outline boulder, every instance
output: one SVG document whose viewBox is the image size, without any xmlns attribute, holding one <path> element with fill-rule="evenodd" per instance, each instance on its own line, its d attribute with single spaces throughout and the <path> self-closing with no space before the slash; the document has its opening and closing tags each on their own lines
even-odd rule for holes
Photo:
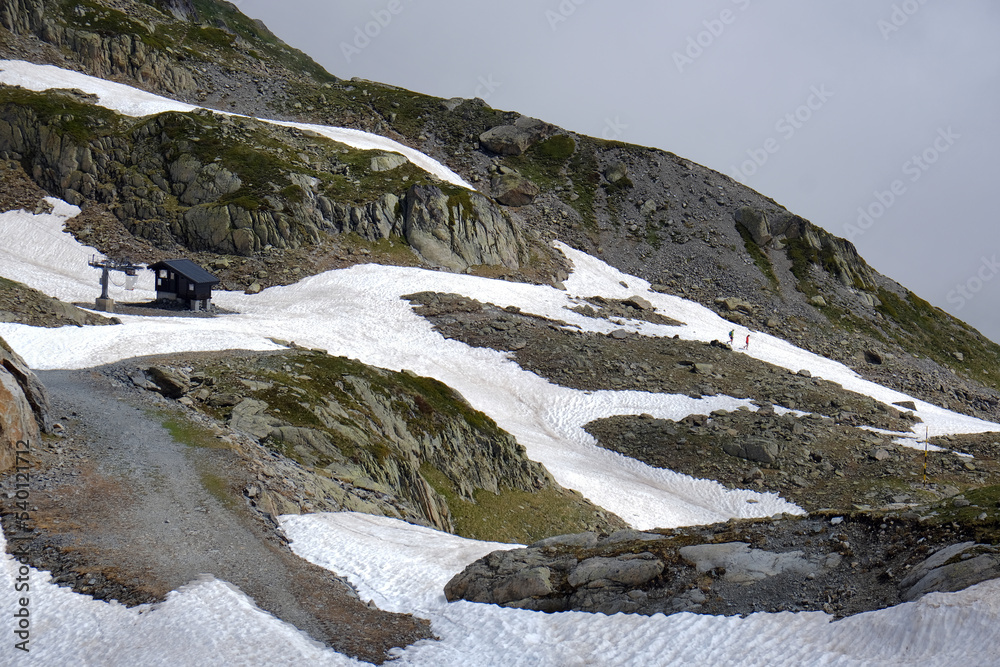
<svg viewBox="0 0 1000 667">
<path fill-rule="evenodd" d="M 605 179 L 610 183 L 616 183 L 628 177 L 628 170 L 626 165 L 620 161 L 616 161 L 605 168 L 604 173 Z"/>
<path fill-rule="evenodd" d="M 47 391 L 21 358 L 0 338 L 0 472 L 9 470 L 17 464 L 16 452 L 40 445 L 40 431 L 50 432 L 51 428 Z"/>
<path fill-rule="evenodd" d="M 550 133 L 552 127 L 540 120 L 522 116 L 512 125 L 503 125 L 492 128 L 480 134 L 479 141 L 482 146 L 492 152 L 502 155 L 521 155 L 532 145 Z"/>
<path fill-rule="evenodd" d="M 550 579 L 551 571 L 545 567 L 536 567 L 523 570 L 508 577 L 499 583 L 493 590 L 493 602 L 500 605 L 510 602 L 521 600 L 528 598 L 547 595 L 553 592 L 553 587 Z"/>
<path fill-rule="evenodd" d="M 537 185 L 515 172 L 513 173 L 495 175 L 491 181 L 491 186 L 494 198 L 503 205 L 517 207 L 531 204 L 534 199 L 541 191 Z"/>
<path fill-rule="evenodd" d="M 17 464 L 16 450 L 29 450 L 40 443 L 40 432 L 29 404 L 20 386 L 11 374 L 0 367 L 0 472 L 9 470 Z"/>
<path fill-rule="evenodd" d="M 764 247 L 772 241 L 773 236 L 770 230 L 766 214 L 749 207 L 743 207 L 737 211 L 735 218 L 737 222 L 747 231 L 755 243 L 759 246 Z"/>
<path fill-rule="evenodd" d="M 623 304 L 643 311 L 651 311 L 656 309 L 651 302 L 637 295 L 634 295 L 623 301 Z"/>
<path fill-rule="evenodd" d="M 189 391 L 191 387 L 190 379 L 186 374 L 181 371 L 161 366 L 152 366 L 147 369 L 146 372 L 149 379 L 156 387 L 158 391 L 168 398 L 178 399 Z"/>
<path fill-rule="evenodd" d="M 399 167 L 407 163 L 409 159 L 398 153 L 384 153 L 371 158 L 370 165 L 371 171 L 380 172 L 390 171 Z"/>
<path fill-rule="evenodd" d="M 663 562 L 651 554 L 645 553 L 634 556 L 625 556 L 617 558 L 597 557 L 589 558 L 581 562 L 569 575 L 567 580 L 570 586 L 577 588 L 598 580 L 606 580 L 629 587 L 637 587 L 660 575 L 664 569 Z"/>
<path fill-rule="evenodd" d="M 728 442 L 723 445 L 723 450 L 728 454 L 732 456 L 760 463 L 771 464 L 777 461 L 779 452 L 778 445 L 774 442 L 766 440 L 762 438 L 749 438 L 742 442 Z"/>
<path fill-rule="evenodd" d="M 878 353 L 870 349 L 866 349 L 863 354 L 865 361 L 871 364 L 876 365 L 881 365 L 883 362 L 883 357 Z"/>
<path fill-rule="evenodd" d="M 715 304 L 722 307 L 728 312 L 734 312 L 739 311 L 748 314 L 753 314 L 754 309 L 752 305 L 744 300 L 736 297 L 720 297 L 715 300 Z"/>
<path fill-rule="evenodd" d="M 0 369 L 4 370 L 14 379 L 27 401 L 39 429 L 43 432 L 47 433 L 51 432 L 51 421 L 48 394 L 38 377 L 34 374 L 22 358 L 0 338 Z"/>
<path fill-rule="evenodd" d="M 502 265 L 514 269 L 519 268 L 525 243 L 520 230 L 507 215 L 490 200 L 477 192 L 464 190 L 450 196 L 434 185 L 415 185 L 407 192 L 403 235 L 412 248 L 427 261 L 452 271 L 460 272 L 474 265 Z"/>
</svg>

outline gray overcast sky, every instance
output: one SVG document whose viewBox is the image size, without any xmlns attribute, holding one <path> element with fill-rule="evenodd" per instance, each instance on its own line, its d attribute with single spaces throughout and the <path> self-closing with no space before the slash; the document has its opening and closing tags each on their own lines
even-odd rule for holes
<svg viewBox="0 0 1000 667">
<path fill-rule="evenodd" d="M 363 77 L 442 97 L 482 97 L 494 108 L 518 111 L 581 133 L 662 148 L 728 174 L 833 233 L 851 239 L 870 265 L 1000 342 L 1000 232 L 994 195 L 1000 154 L 1000 4 L 989 0 L 715 0 L 707 1 L 507 0 L 501 3 L 464 0 L 358 0 L 349 3 L 326 0 L 240 0 L 238 7 L 342 78 Z"/>
</svg>

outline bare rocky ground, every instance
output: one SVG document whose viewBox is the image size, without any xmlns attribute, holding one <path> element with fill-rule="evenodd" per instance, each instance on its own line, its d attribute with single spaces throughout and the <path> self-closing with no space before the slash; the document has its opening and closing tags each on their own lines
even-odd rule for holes
<svg viewBox="0 0 1000 667">
<path fill-rule="evenodd" d="M 243 492 L 256 479 L 246 457 L 234 440 L 220 437 L 213 446 L 195 446 L 179 443 L 163 425 L 165 421 L 184 431 L 186 415 L 170 402 L 143 391 L 125 392 L 102 373 L 91 371 L 58 371 L 39 374 L 50 393 L 58 434 L 34 447 L 31 496 L 35 538 L 27 544 L 27 563 L 52 573 L 57 583 L 102 600 L 115 599 L 129 606 L 160 601 L 169 592 L 207 573 L 236 585 L 264 609 L 338 651 L 372 662 L 384 662 L 390 649 L 430 637 L 428 622 L 411 616 L 384 612 L 362 601 L 344 580 L 293 555 L 269 513 L 251 508 Z M 6 478 L 0 488 L 5 531 L 12 535 L 20 528 L 12 521 L 13 478 Z"/>
<path fill-rule="evenodd" d="M 750 488 L 777 493 L 813 513 L 807 519 L 787 516 L 640 534 L 630 530 L 604 538 L 593 533 L 544 540 L 525 550 L 493 554 L 467 567 L 446 588 L 447 597 L 546 611 L 575 610 L 650 614 L 684 611 L 713 614 L 822 610 L 839 617 L 890 606 L 923 593 L 931 579 L 948 591 L 999 575 L 996 544 L 999 433 L 959 436 L 935 441 L 950 451 L 927 454 L 927 481 L 922 451 L 893 444 L 892 437 L 870 430 L 920 431 L 909 405 L 885 405 L 805 372 L 793 372 L 765 364 L 731 350 L 728 344 L 647 338 L 619 331 L 606 335 L 586 334 L 552 321 L 454 295 L 423 293 L 408 296 L 416 309 L 444 335 L 473 345 L 508 351 L 520 365 L 558 384 L 583 390 L 624 389 L 703 396 L 721 394 L 752 399 L 759 409 L 688 416 L 678 422 L 639 415 L 599 419 L 586 427 L 600 445 L 655 466 L 721 482 L 731 488 Z M 638 299 L 621 302 L 593 300 L 575 309 L 582 314 L 622 322 L 626 319 L 657 320 Z M 957 571 L 923 577 L 942 564 Z"/>
<path fill-rule="evenodd" d="M 626 531 L 601 538 L 591 533 L 547 539 L 524 549 L 495 552 L 471 564 L 449 582 L 444 591 L 449 598 L 550 612 L 573 610 L 610 614 L 629 613 L 646 614 L 687 612 L 718 615 L 744 615 L 757 612 L 823 611 L 839 618 L 892 606 L 934 590 L 951 591 L 1000 575 L 1000 556 L 996 547 L 976 543 L 974 532 L 953 524 L 923 525 L 919 519 L 892 515 L 840 515 L 827 511 L 804 518 L 782 515 L 769 519 L 646 532 Z"/>
</svg>

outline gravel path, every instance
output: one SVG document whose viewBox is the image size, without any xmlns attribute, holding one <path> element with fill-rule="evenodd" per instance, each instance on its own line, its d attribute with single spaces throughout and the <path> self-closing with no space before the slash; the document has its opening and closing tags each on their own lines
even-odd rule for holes
<svg viewBox="0 0 1000 667">
<path fill-rule="evenodd" d="M 237 453 L 225 448 L 193 447 L 177 442 L 163 425 L 163 409 L 177 413 L 175 419 L 184 420 L 183 412 L 168 403 L 155 404 L 137 391 L 128 398 L 101 373 L 90 371 L 52 371 L 38 374 L 50 393 L 54 416 L 65 426 L 65 437 L 39 452 L 40 469 L 32 499 L 39 506 L 34 516 L 39 535 L 31 549 L 38 567 L 49 569 L 65 584 L 102 599 L 114 598 L 129 605 L 162 600 L 166 593 L 207 574 L 236 585 L 262 608 L 339 651 L 380 663 L 389 647 L 407 644 L 428 635 L 425 621 L 368 608 L 338 577 L 293 555 L 273 528 L 248 509 L 240 493 L 251 477 Z"/>
</svg>

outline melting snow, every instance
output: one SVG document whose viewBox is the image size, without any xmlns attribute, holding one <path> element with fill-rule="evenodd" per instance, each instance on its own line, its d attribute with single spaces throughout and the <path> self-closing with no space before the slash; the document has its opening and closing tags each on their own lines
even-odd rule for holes
<svg viewBox="0 0 1000 667">
<path fill-rule="evenodd" d="M 733 325 L 697 303 L 649 291 L 647 283 L 563 245 L 558 245 L 575 267 L 563 290 L 417 269 L 366 265 L 322 274 L 254 295 L 218 292 L 216 303 L 239 314 L 203 319 L 120 316 L 123 326 L 47 329 L 0 323 L 0 335 L 35 368 L 83 368 L 140 355 L 197 350 L 276 349 L 272 336 L 394 370 L 409 369 L 448 383 L 515 436 L 558 480 L 642 530 L 801 510 L 772 494 L 727 490 L 715 483 L 653 468 L 598 447 L 581 426 L 601 416 L 646 413 L 675 420 L 689 414 L 752 405 L 724 395 L 694 400 L 686 396 L 612 391 L 582 392 L 553 385 L 513 364 L 505 354 L 443 339 L 399 297 L 423 290 L 455 293 L 563 321 L 582 330 L 606 333 L 619 326 L 569 311 L 584 296 L 623 298 L 639 293 L 682 326 L 629 322 L 625 327 L 644 335 L 707 341 L 726 338 Z M 765 665 L 986 664 L 998 653 L 998 582 L 988 582 L 956 594 L 926 596 L 920 601 L 835 622 L 823 613 L 755 614 L 743 619 L 683 614 L 651 617 L 573 613 L 551 615 L 465 603 L 446 604 L 441 591 L 445 582 L 469 562 L 503 545 L 475 542 L 382 518 L 347 513 L 281 518 L 298 554 L 348 577 L 383 608 L 428 617 L 441 641 L 424 641 L 399 653 L 400 665 L 756 664 Z M 47 574 L 31 569 L 32 654 L 14 656 L 25 664 L 358 664 L 315 644 L 301 633 L 257 609 L 249 599 L 225 583 L 209 579 L 187 585 L 158 606 L 131 609 L 96 601 L 50 584 Z M 52 214 L 34 215 L 21 211 L 0 214 L 0 273 L 64 300 L 90 302 L 98 293 L 98 273 L 86 265 L 95 252 L 62 231 L 63 222 L 79 209 L 54 199 Z M 33 89 L 77 88 L 100 95 L 100 104 L 132 116 L 194 107 L 77 73 L 14 61 L 0 61 L 0 81 Z M 748 354 L 794 371 L 802 369 L 887 403 L 913 398 L 862 379 L 849 368 L 753 330 Z M 356 147 L 395 150 L 441 178 L 469 187 L 441 164 L 386 139 L 350 130 L 299 125 Z M 999 430 L 999 426 L 914 400 L 931 435 Z M 0 571 L 0 616 L 12 618 L 19 563 L 5 555 Z M 152 299 L 152 274 L 144 274 L 135 292 L 111 291 L 117 300 Z"/>
</svg>

